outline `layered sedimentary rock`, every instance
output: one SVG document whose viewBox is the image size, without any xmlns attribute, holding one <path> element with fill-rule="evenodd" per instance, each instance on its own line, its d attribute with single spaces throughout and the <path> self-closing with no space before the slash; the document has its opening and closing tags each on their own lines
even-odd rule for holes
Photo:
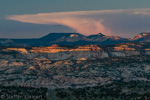
<svg viewBox="0 0 150 100">
<path fill-rule="evenodd" d="M 33 47 L 30 51 L 30 52 L 35 53 L 55 53 L 62 52 L 66 52 L 69 51 L 67 52 L 76 51 L 101 51 L 102 49 L 96 45 L 91 45 L 79 46 L 75 48 L 73 48 L 61 47 L 55 44 L 49 47 Z"/>
<path fill-rule="evenodd" d="M 114 45 L 110 46 L 92 45 L 74 46 L 64 46 L 54 45 L 47 47 L 33 47 L 29 49 L 25 48 L 9 48 L 1 49 L 1 51 L 9 52 L 10 51 L 14 51 L 22 53 L 24 55 L 29 58 L 36 58 L 41 57 L 45 58 L 45 57 L 50 60 L 65 60 L 69 59 L 74 60 L 80 60 L 78 59 L 85 60 L 89 60 L 101 58 L 112 57 L 126 56 L 139 55 L 150 55 L 150 48 L 149 44 L 143 43 L 137 43 L 139 44 L 133 43 L 126 43 L 124 44 Z"/>
<path fill-rule="evenodd" d="M 0 47 L 0 85 L 9 85 L 30 86 L 41 87 L 56 88 L 61 87 L 59 88 L 66 87 L 75 87 L 94 86 L 98 84 L 104 84 L 109 83 L 115 81 L 120 81 L 141 80 L 150 81 L 150 55 L 150 44 L 144 43 L 124 43 L 126 44 L 110 45 L 95 45 L 73 46 L 64 46 L 54 45 L 47 47 L 36 47 L 20 48 Z"/>
<path fill-rule="evenodd" d="M 3 49 L 3 51 L 17 51 L 23 53 L 28 53 L 28 51 L 24 48 L 6 48 L 8 49 Z"/>
</svg>

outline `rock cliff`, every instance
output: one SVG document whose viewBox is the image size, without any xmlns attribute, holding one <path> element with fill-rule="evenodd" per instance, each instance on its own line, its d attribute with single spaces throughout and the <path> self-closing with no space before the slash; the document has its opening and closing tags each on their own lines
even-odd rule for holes
<svg viewBox="0 0 150 100">
<path fill-rule="evenodd" d="M 150 48 L 149 43 L 122 43 L 124 44 L 112 45 L 107 46 L 101 45 L 93 45 L 75 46 L 66 46 L 52 45 L 48 47 L 33 47 L 29 49 L 25 48 L 8 48 L 2 49 L 0 50 L 4 52 L 14 51 L 22 53 L 22 55 L 24 55 L 28 58 L 37 58 L 42 56 L 46 57 L 45 56 L 50 60 L 65 60 L 69 59 L 76 60 L 81 59 L 88 60 L 101 58 L 112 57 L 130 56 L 135 55 L 150 55 Z"/>
</svg>

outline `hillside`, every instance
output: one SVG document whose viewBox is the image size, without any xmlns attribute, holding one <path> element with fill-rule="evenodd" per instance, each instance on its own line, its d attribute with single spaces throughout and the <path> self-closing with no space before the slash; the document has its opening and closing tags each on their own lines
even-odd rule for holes
<svg viewBox="0 0 150 100">
<path fill-rule="evenodd" d="M 64 45 L 89 45 L 93 44 L 104 45 L 108 45 L 121 43 L 134 42 L 149 42 L 149 37 L 150 39 L 149 35 L 145 36 L 146 35 L 140 35 L 142 34 L 146 34 L 144 33 L 140 33 L 140 34 L 136 36 L 131 39 L 124 38 L 116 36 L 108 36 L 101 33 L 95 34 L 96 35 L 85 36 L 79 33 L 49 33 L 49 34 L 40 38 L 32 39 L 0 39 L 0 46 L 25 46 L 23 47 L 32 46 L 49 46 L 53 44 Z M 149 34 L 148 32 L 147 34 Z M 142 41 L 141 39 L 142 37 Z"/>
<path fill-rule="evenodd" d="M 8 86 L 12 85 L 27 86 L 43 87 L 52 88 L 58 88 L 77 87 L 75 88 L 90 86 L 95 86 L 99 84 L 105 84 L 116 81 L 116 80 L 120 81 L 124 81 L 139 80 L 149 81 L 149 71 L 150 62 L 149 64 L 150 48 L 150 43 L 121 43 L 123 44 L 111 45 L 95 45 L 73 46 L 69 46 L 53 45 L 46 47 L 32 47 L 28 48 L 18 47 L 1 47 L 0 50 L 0 85 L 4 85 Z"/>
</svg>

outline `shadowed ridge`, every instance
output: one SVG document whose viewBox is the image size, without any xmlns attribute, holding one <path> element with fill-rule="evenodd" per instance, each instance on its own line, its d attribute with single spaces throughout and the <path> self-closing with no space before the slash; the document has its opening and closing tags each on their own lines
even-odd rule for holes
<svg viewBox="0 0 150 100">
<path fill-rule="evenodd" d="M 76 33 L 49 33 L 49 34 L 38 39 L 43 40 L 47 40 L 51 41 L 64 37 L 69 37 L 73 34 L 80 36 L 84 36 L 82 34 Z"/>
</svg>

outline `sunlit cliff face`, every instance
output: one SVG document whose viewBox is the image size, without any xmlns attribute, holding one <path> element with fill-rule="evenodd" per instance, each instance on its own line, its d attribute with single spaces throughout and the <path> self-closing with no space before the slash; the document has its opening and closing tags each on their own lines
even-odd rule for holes
<svg viewBox="0 0 150 100">
<path fill-rule="evenodd" d="M 65 47 L 58 47 L 60 46 L 53 44 L 55 45 L 53 45 L 49 47 L 42 47 L 44 48 L 38 47 L 33 47 L 31 51 L 30 49 L 30 52 L 35 53 L 53 53 L 64 52 L 69 51 L 67 52 L 76 51 L 102 51 L 102 49 L 96 45 L 92 45 L 78 46 L 80 47 L 70 49 Z"/>
<path fill-rule="evenodd" d="M 25 15 L 15 15 L 7 16 L 6 19 L 9 20 L 14 20 L 26 23 L 42 24 L 59 25 L 63 25 L 71 28 L 75 30 L 79 33 L 86 35 L 96 34 L 100 32 L 104 33 L 107 35 L 115 35 L 125 37 L 129 37 L 134 36 L 134 33 L 137 33 L 145 31 L 150 31 L 149 27 L 148 26 L 150 25 L 149 20 L 150 22 L 150 9 L 122 9 L 120 10 L 108 10 L 90 11 L 85 11 L 67 12 L 49 13 L 44 13 Z"/>
<path fill-rule="evenodd" d="M 68 53 L 71 52 L 69 53 L 74 52 L 82 52 L 84 55 L 84 52 L 101 52 L 99 53 L 110 51 L 108 52 L 112 52 L 116 51 L 114 52 L 122 51 L 120 52 L 127 51 L 139 51 L 144 50 L 149 52 L 150 51 L 150 47 L 149 44 L 139 43 L 138 44 L 134 43 L 123 43 L 125 44 L 120 44 L 113 46 L 115 47 L 110 47 L 104 48 L 99 45 L 86 45 L 78 46 L 70 47 L 64 46 L 60 46 L 56 44 L 52 45 L 48 47 L 32 47 L 31 49 L 21 48 L 12 48 L 2 49 L 2 51 L 16 51 L 24 54 L 33 53 L 60 53 L 64 52 L 64 55 L 67 51 Z"/>
</svg>

